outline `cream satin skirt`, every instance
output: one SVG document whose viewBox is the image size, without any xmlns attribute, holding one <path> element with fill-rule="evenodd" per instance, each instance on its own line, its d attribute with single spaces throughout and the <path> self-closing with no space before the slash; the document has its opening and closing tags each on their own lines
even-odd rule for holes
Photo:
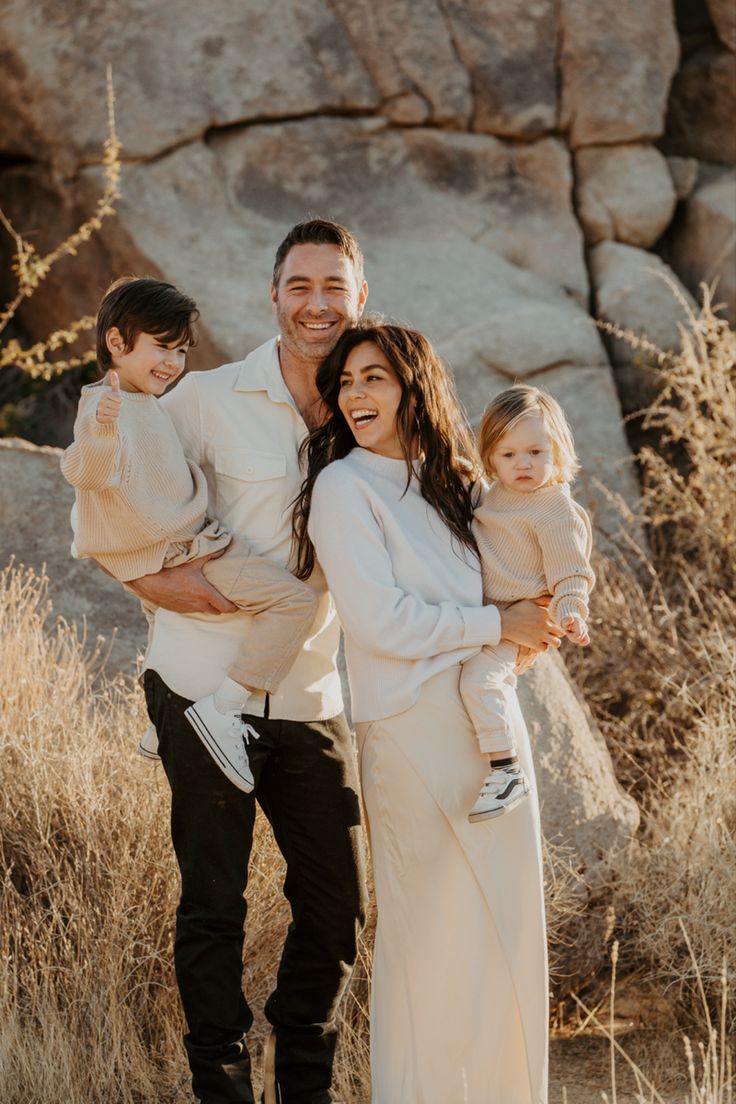
<svg viewBox="0 0 736 1104">
<path fill-rule="evenodd" d="M 381 721 L 358 725 L 363 793 L 367 813 L 378 911 L 371 1007 L 372 1104 L 546 1104 L 548 1004 L 547 971 L 539 813 L 536 793 L 501 818 L 470 824 L 466 817 L 487 771 L 487 757 L 482 755 L 458 693 L 459 665 L 435 676 L 424 685 L 419 701 L 406 712 Z M 534 787 L 534 775 L 528 736 L 514 691 L 509 687 L 519 757 Z"/>
</svg>

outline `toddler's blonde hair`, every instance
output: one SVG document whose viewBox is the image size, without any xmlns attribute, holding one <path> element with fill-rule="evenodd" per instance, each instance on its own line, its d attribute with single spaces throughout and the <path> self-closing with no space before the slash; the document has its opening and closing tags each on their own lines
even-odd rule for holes
<svg viewBox="0 0 736 1104">
<path fill-rule="evenodd" d="M 484 412 L 479 428 L 478 441 L 481 459 L 487 475 L 492 478 L 496 475 L 491 458 L 502 437 L 525 417 L 537 415 L 542 418 L 552 442 L 553 458 L 556 471 L 551 482 L 560 483 L 572 482 L 580 468 L 571 431 L 565 415 L 560 405 L 552 396 L 536 387 L 519 384 L 505 390 L 495 397 Z"/>
</svg>

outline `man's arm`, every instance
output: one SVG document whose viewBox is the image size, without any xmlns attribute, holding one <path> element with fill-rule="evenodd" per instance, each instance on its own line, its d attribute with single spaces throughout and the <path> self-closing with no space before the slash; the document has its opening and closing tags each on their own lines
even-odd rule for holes
<svg viewBox="0 0 736 1104">
<path fill-rule="evenodd" d="M 216 614 L 236 612 L 238 608 L 209 583 L 202 572 L 202 566 L 207 560 L 219 557 L 227 549 L 222 549 L 192 561 L 129 581 L 127 585 L 138 597 L 150 603 L 178 613 L 205 613 Z"/>
</svg>

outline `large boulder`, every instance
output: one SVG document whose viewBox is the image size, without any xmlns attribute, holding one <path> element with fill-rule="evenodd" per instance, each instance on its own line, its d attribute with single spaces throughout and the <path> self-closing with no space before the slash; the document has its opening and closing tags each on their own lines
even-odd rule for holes
<svg viewBox="0 0 736 1104">
<path fill-rule="evenodd" d="M 365 67 L 382 95 L 381 112 L 397 124 L 448 124 L 495 134 L 529 138 L 548 133 L 555 128 L 557 100 L 555 58 L 556 10 L 552 2 L 541 3 L 522 9 L 512 0 L 500 0 L 491 7 L 483 0 L 422 0 L 331 0 L 331 8 L 339 17 Z"/>
<path fill-rule="evenodd" d="M 4 105 L 0 149 L 36 159 L 40 152 L 66 171 L 97 156 L 106 133 L 105 83 L 107 61 L 113 65 L 120 133 L 128 157 L 145 158 L 202 135 L 211 127 L 334 111 L 370 111 L 379 105 L 379 95 L 338 19 L 323 0 L 300 0 L 297 17 L 291 0 L 251 0 L 246 6 L 211 0 L 205 8 L 191 4 L 155 5 L 144 0 L 54 7 L 40 0 L 5 0 L 0 11 L 0 100 Z"/>
<path fill-rule="evenodd" d="M 697 295 L 700 283 L 709 284 L 718 279 L 715 302 L 725 304 L 724 316 L 736 327 L 736 170 L 704 166 L 696 189 L 686 204 L 683 217 L 673 233 L 668 252 L 668 259 L 674 270 L 689 290 Z"/>
<path fill-rule="evenodd" d="M 355 0 L 331 0 L 329 6 L 344 28 L 356 53 L 377 89 L 380 97 L 380 113 L 398 125 L 430 124 L 463 128 L 468 126 L 473 114 L 473 92 L 470 75 L 449 34 L 447 17 L 438 0 Z"/>
<path fill-rule="evenodd" d="M 599 318 L 646 340 L 660 350 L 665 351 L 680 348 L 680 327 L 688 321 L 687 310 L 696 311 L 695 301 L 670 268 L 657 256 L 631 246 L 612 242 L 603 242 L 593 248 L 590 254 L 590 266 Z M 658 388 L 656 352 L 617 337 L 608 337 L 607 341 L 612 359 L 623 410 L 626 414 L 638 411 L 649 405 Z"/>
<path fill-rule="evenodd" d="M 390 127 L 382 120 L 320 118 L 269 126 L 236 129 L 124 170 L 118 219 L 107 223 L 101 245 L 86 252 L 84 265 L 62 262 L 49 280 L 51 304 L 30 300 L 23 317 L 41 323 L 31 312 L 57 305 L 59 320 L 83 309 L 80 292 L 87 287 L 87 314 L 111 268 L 160 271 L 194 291 L 203 308 L 204 326 L 219 345 L 236 354 L 272 325 L 266 285 L 276 245 L 290 224 L 312 212 L 329 213 L 346 221 L 361 234 L 367 251 L 379 255 L 384 241 L 421 241 L 432 268 L 414 274 L 425 295 L 438 295 L 443 302 L 442 246 L 447 237 L 462 238 L 561 285 L 584 303 L 589 293 L 582 238 L 572 205 L 572 175 L 569 155 L 561 142 L 550 138 L 529 144 L 508 143 L 489 136 Z M 68 190 L 55 184 L 49 173 L 25 164 L 0 175 L 0 204 L 23 225 L 55 228 L 54 242 L 92 202 L 99 189 L 99 169 L 82 172 L 74 204 Z"/>
<path fill-rule="evenodd" d="M 578 212 L 587 241 L 593 244 L 603 240 L 613 240 L 647 249 L 652 246 L 670 223 L 677 199 L 673 178 L 664 156 L 652 146 L 636 144 L 611 146 L 590 146 L 576 152 L 576 188 Z"/>
<path fill-rule="evenodd" d="M 724 164 L 736 164 L 736 128 L 733 123 L 736 112 L 736 55 L 715 41 L 697 50 L 688 57 L 674 79 L 668 108 L 665 140 L 663 145 L 667 153 L 695 157 L 702 160 Z"/>
<path fill-rule="evenodd" d="M 557 6 L 549 2 L 519 5 L 516 0 L 495 0 L 492 5 L 485 0 L 444 0 L 450 38 L 469 73 L 474 94 L 473 129 L 490 133 L 527 139 L 555 130 L 557 115 L 557 67 L 556 56 Z"/>
<path fill-rule="evenodd" d="M 584 870 L 592 882 L 610 855 L 627 847 L 639 825 L 639 810 L 634 800 L 616 782 L 609 752 L 588 708 L 571 682 L 562 660 L 558 656 L 546 655 L 539 658 L 531 671 L 518 680 L 520 702 L 533 746 L 544 837 L 552 843 L 571 850 L 576 865 Z"/>
<path fill-rule="evenodd" d="M 732 52 L 736 52 L 736 7 L 731 0 L 707 0 L 707 5 L 713 24 L 720 39 Z"/>
<path fill-rule="evenodd" d="M 561 0 L 560 19 L 561 128 L 567 132 L 572 147 L 642 141 L 658 137 L 662 132 L 669 85 L 678 63 L 679 47 L 670 0 L 626 0 L 593 4 L 580 0 Z"/>
<path fill-rule="evenodd" d="M 678 202 L 679 201 L 689 198 L 697 183 L 699 172 L 699 163 L 696 158 L 673 156 L 667 157 L 667 162 Z"/>
<path fill-rule="evenodd" d="M 525 6 L 509 0 L 333 0 L 303 0 L 296 9 L 286 0 L 255 0 L 239 8 L 220 0 L 206 5 L 150 5 L 141 0 L 50 9 L 44 0 L 5 0 L 0 15 L 0 100 L 6 101 L 0 147 L 17 156 L 35 157 L 42 147 L 64 172 L 95 155 L 105 135 L 105 65 L 113 61 L 121 134 L 130 157 L 150 157 L 224 126 L 322 114 L 378 114 L 400 125 L 428 124 L 469 129 L 526 140 L 569 128 L 574 145 L 646 139 L 659 135 L 669 81 L 677 58 L 677 40 L 669 1 L 603 0 L 593 8 L 582 0 L 544 0 Z M 560 66 L 562 104 L 557 104 Z"/>
</svg>

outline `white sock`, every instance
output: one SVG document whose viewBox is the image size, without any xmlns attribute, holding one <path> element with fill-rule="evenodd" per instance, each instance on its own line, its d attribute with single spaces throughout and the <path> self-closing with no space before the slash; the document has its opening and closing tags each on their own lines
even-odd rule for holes
<svg viewBox="0 0 736 1104">
<path fill-rule="evenodd" d="M 251 692 L 227 676 L 214 693 L 214 705 L 218 712 L 225 714 L 231 712 L 243 712 Z"/>
</svg>

